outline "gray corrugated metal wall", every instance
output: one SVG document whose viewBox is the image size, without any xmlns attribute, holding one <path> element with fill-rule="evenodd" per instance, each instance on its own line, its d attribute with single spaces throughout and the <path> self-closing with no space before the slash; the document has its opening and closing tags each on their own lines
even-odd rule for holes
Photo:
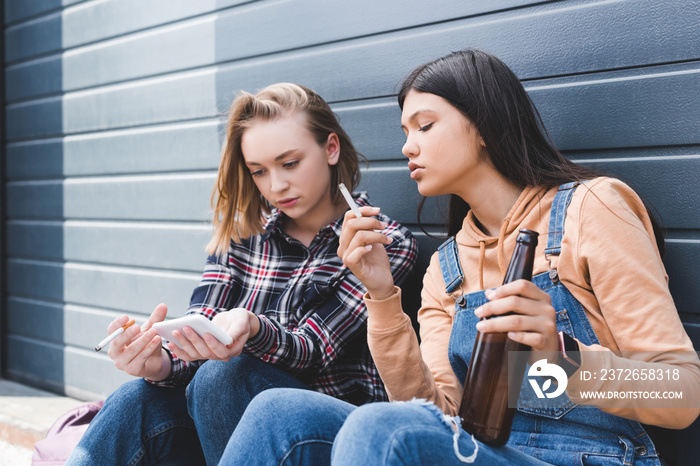
<svg viewBox="0 0 700 466">
<path fill-rule="evenodd" d="M 589 162 L 624 178 L 661 212 L 668 231 L 667 265 L 678 308 L 696 345 L 700 347 L 700 287 L 700 194 L 697 181 L 700 170 L 700 6 L 698 1 L 592 0 L 549 1 L 497 0 L 474 2 L 385 0 L 326 1 L 158 0 L 47 0 L 40 2 L 6 0 L 4 26 L 6 107 L 5 186 L 5 323 L 2 340 L 9 377 L 73 394 L 106 394 L 125 380 L 105 356 L 91 350 L 109 321 L 123 312 L 145 316 L 162 300 L 170 305 L 172 315 L 182 315 L 205 259 L 203 248 L 208 238 L 209 196 L 218 162 L 222 114 L 238 89 L 254 90 L 276 81 L 294 81 L 313 88 L 331 103 L 360 149 L 371 161 L 362 185 L 386 213 L 415 228 L 418 195 L 399 149 L 403 143 L 394 96 L 398 82 L 413 66 L 468 45 L 488 50 L 505 60 L 525 83 L 560 148 L 573 159 Z M 440 218 L 430 208 L 423 220 L 436 225 Z M 424 256 L 436 243 L 422 240 Z"/>
</svg>

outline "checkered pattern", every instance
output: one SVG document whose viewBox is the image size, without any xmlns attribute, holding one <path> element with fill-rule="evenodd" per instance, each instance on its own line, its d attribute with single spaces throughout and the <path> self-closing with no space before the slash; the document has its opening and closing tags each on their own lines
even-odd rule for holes
<svg viewBox="0 0 700 466">
<path fill-rule="evenodd" d="M 320 230 L 308 248 L 282 231 L 280 227 L 280 211 L 275 211 L 267 223 L 265 234 L 253 236 L 239 244 L 232 243 L 226 256 L 209 256 L 200 285 L 193 292 L 188 313 L 201 313 L 209 318 L 235 307 L 243 307 L 257 315 L 261 323 L 260 332 L 245 345 L 244 352 L 283 369 L 294 375 L 317 391 L 357 404 L 386 399 L 386 393 L 366 344 L 366 309 L 362 298 L 366 290 L 362 284 L 344 265 L 337 255 L 342 218 Z M 379 219 L 390 224 L 384 232 L 394 240 L 387 248 L 395 283 L 400 285 L 416 262 L 416 243 L 408 229 L 380 214 Z M 187 363 L 172 356 L 172 376 L 158 384 L 167 385 L 187 384 L 203 361 Z M 359 206 L 369 205 L 366 193 L 355 196 Z"/>
</svg>

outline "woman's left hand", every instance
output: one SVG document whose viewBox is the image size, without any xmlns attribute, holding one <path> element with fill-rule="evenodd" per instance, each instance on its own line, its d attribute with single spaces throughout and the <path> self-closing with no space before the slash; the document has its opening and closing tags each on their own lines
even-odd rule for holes
<svg viewBox="0 0 700 466">
<path fill-rule="evenodd" d="M 240 355 L 247 340 L 259 332 L 259 321 L 255 315 L 243 308 L 235 308 L 228 311 L 219 313 L 211 321 L 233 338 L 233 342 L 227 346 L 220 342 L 211 334 L 200 336 L 191 327 L 184 327 L 183 332 L 173 331 L 173 337 L 181 344 L 181 348 L 171 341 L 168 345 L 168 349 L 179 358 L 186 361 L 191 361 L 207 359 L 227 361 L 232 358 Z"/>
<path fill-rule="evenodd" d="M 490 301 L 475 310 L 475 315 L 480 318 L 495 316 L 502 316 L 497 318 L 481 320 L 477 325 L 478 330 L 485 333 L 496 332 L 508 333 L 508 337 L 512 340 L 529 346 L 535 351 L 559 351 L 559 345 L 556 326 L 555 310 L 551 304 L 551 297 L 531 282 L 526 280 L 518 280 L 486 292 L 486 298 Z M 511 315 L 503 314 L 514 313 Z"/>
</svg>

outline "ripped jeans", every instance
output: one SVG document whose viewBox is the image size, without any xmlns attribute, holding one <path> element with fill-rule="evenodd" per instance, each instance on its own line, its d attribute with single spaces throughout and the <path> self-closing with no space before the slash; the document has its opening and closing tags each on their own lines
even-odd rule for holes
<svg viewBox="0 0 700 466">
<path fill-rule="evenodd" d="M 462 465 L 466 464 L 483 465 L 502 464 L 525 465 L 541 465 L 548 464 L 508 446 L 492 447 L 479 442 L 461 428 L 460 419 L 446 415 L 433 403 L 415 399 L 409 402 L 375 403 L 359 407 L 349 416 L 336 437 L 332 453 L 332 464 L 340 466 L 347 465 Z"/>
<path fill-rule="evenodd" d="M 250 404 L 233 434 L 224 453 L 220 465 L 244 464 L 249 465 L 354 465 L 434 464 L 449 465 L 506 463 L 510 464 L 541 465 L 546 464 L 509 446 L 493 448 L 476 441 L 461 428 L 457 420 L 443 414 L 435 405 L 419 400 L 409 402 L 373 403 L 358 407 L 326 395 L 306 390 L 288 389 L 270 389 L 256 396 Z"/>
</svg>

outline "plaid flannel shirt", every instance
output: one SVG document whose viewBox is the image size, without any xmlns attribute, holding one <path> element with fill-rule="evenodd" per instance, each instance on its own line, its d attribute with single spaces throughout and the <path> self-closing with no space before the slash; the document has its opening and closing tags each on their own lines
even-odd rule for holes
<svg viewBox="0 0 700 466">
<path fill-rule="evenodd" d="M 283 232 L 280 226 L 281 212 L 276 209 L 266 223 L 266 234 L 252 236 L 240 244 L 232 242 L 226 255 L 208 257 L 200 285 L 193 292 L 188 313 L 200 313 L 211 319 L 216 314 L 237 307 L 243 307 L 254 313 L 260 321 L 260 331 L 246 343 L 243 352 L 276 366 L 296 376 L 315 390 L 355 404 L 386 400 L 386 392 L 368 349 L 366 339 L 367 310 L 362 298 L 367 289 L 345 266 L 337 255 L 343 217 L 321 229 L 308 247 Z M 384 231 L 394 241 L 386 246 L 395 283 L 400 286 L 415 264 L 417 256 L 415 239 L 405 227 L 380 214 L 377 218 L 389 224 Z M 155 384 L 169 386 L 187 384 L 203 361 L 186 362 L 177 358 L 167 350 L 172 360 L 171 376 Z M 366 193 L 353 194 L 360 206 L 370 205 Z"/>
</svg>

